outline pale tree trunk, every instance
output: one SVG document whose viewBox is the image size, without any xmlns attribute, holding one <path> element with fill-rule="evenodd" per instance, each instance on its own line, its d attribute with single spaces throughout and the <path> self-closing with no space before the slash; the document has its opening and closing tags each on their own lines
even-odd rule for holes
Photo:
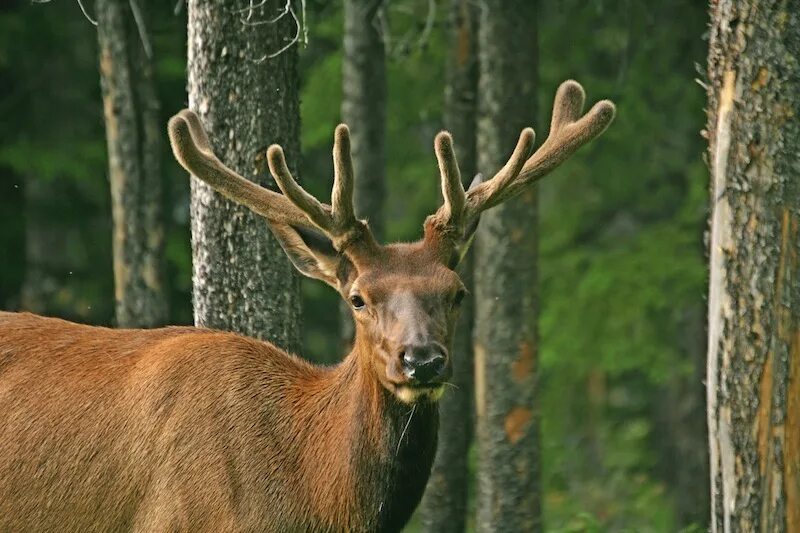
<svg viewBox="0 0 800 533">
<path fill-rule="evenodd" d="M 344 0 L 343 85 L 342 120 L 350 127 L 352 155 L 355 169 L 354 202 L 357 217 L 368 219 L 373 234 L 380 241 L 384 238 L 385 164 L 386 78 L 384 43 L 379 31 L 379 17 L 383 16 L 384 0 Z M 354 329 L 349 305 L 342 303 L 340 307 L 342 319 L 342 341 L 348 345 L 353 341 Z"/>
<path fill-rule="evenodd" d="M 800 269 L 797 262 L 800 251 L 800 75 L 800 11 L 797 1 L 722 0 L 712 5 L 709 58 L 708 125 L 712 194 L 707 386 L 712 496 L 711 526 L 713 532 L 800 532 Z"/>
<path fill-rule="evenodd" d="M 200 115 L 216 153 L 228 166 L 257 183 L 277 190 L 266 165 L 265 152 L 270 143 L 278 143 L 283 147 L 292 172 L 296 176 L 299 157 L 299 112 L 297 60 L 297 45 L 291 46 L 273 58 L 267 57 L 290 43 L 297 30 L 292 16 L 283 16 L 276 23 L 252 24 L 275 18 L 285 3 L 279 0 L 271 0 L 253 12 L 248 25 L 242 22 L 249 14 L 240 10 L 248 4 L 237 0 L 188 0 L 189 106 Z M 243 207 L 228 201 L 197 179 L 192 179 L 192 199 L 191 203 L 195 323 L 201 326 L 229 330 L 272 341 L 283 348 L 296 351 L 299 346 L 300 306 L 298 277 L 264 220 Z"/>
<path fill-rule="evenodd" d="M 538 417 L 535 404 L 537 388 L 536 376 L 538 347 L 537 340 L 537 196 L 531 188 L 520 197 L 484 213 L 477 234 L 475 265 L 475 376 L 478 452 L 478 531 L 537 531 L 541 529 L 540 509 Z M 489 177 L 506 162 L 522 129 L 534 123 L 537 81 L 536 2 L 529 0 L 487 0 L 482 3 L 479 30 L 480 77 L 478 95 L 478 169 Z"/>
<path fill-rule="evenodd" d="M 151 327 L 164 324 L 167 320 L 167 295 L 164 285 L 164 231 L 161 217 L 163 204 L 160 141 L 164 134 L 153 77 L 152 52 L 146 30 L 141 0 L 96 0 L 100 71 L 106 132 L 113 221 L 113 261 L 115 285 L 116 321 L 120 327 Z"/>
<path fill-rule="evenodd" d="M 473 357 L 472 342 L 474 310 L 473 289 L 473 256 L 469 252 L 459 267 L 459 273 L 469 292 L 463 302 L 453 344 L 453 385 L 439 402 L 440 418 L 439 441 L 436 458 L 420 509 L 424 531 L 432 533 L 464 532 L 467 515 L 469 476 L 467 457 L 472 438 L 473 397 Z M 450 0 L 449 35 L 444 112 L 445 127 L 454 137 L 455 149 L 466 188 L 476 172 L 476 107 L 478 72 L 478 44 L 477 40 L 478 6 L 471 0 Z"/>
</svg>

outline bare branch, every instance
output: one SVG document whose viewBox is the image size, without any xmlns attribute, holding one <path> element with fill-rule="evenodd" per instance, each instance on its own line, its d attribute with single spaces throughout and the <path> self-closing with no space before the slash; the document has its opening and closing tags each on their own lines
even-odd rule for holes
<svg viewBox="0 0 800 533">
<path fill-rule="evenodd" d="M 85 17 L 92 25 L 97 26 L 98 24 L 97 20 L 92 18 L 87 11 L 81 0 L 76 0 L 82 12 Z"/>
<path fill-rule="evenodd" d="M 145 54 L 148 59 L 152 59 L 152 49 L 146 29 L 143 14 L 138 4 L 138 0 L 129 0 L 129 3 L 139 35 Z"/>
<path fill-rule="evenodd" d="M 287 0 L 284 6 L 275 17 L 270 19 L 260 20 L 254 22 L 250 22 L 255 9 L 259 8 L 265 4 L 267 0 L 262 0 L 257 4 L 253 4 L 253 0 L 250 0 L 250 6 L 239 11 L 242 12 L 249 12 L 246 18 L 241 20 L 241 24 L 248 26 L 256 26 L 268 24 L 275 24 L 287 14 L 291 11 L 291 0 Z"/>
<path fill-rule="evenodd" d="M 295 27 L 295 32 L 289 42 L 276 51 L 265 54 L 259 58 L 251 60 L 258 64 L 262 63 L 267 60 L 278 56 L 290 48 L 295 44 L 301 40 L 301 32 L 303 36 L 302 40 L 307 43 L 307 32 L 305 10 L 306 5 L 304 0 L 299 0 L 303 17 L 302 25 L 292 5 L 292 0 L 287 0 L 276 16 L 268 19 L 258 20 L 252 20 L 255 10 L 264 6 L 267 0 L 259 0 L 256 4 L 255 0 L 249 0 L 249 6 L 245 8 L 238 10 L 239 13 L 248 13 L 245 17 L 240 20 L 244 26 L 252 27 L 270 24 L 278 24 L 288 13 L 291 17 Z"/>
</svg>

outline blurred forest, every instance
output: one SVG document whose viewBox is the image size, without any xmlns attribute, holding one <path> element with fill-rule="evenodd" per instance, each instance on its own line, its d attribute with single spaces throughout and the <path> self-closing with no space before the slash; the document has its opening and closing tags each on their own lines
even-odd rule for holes
<svg viewBox="0 0 800 533">
<path fill-rule="evenodd" d="M 555 87 L 572 77 L 586 86 L 591 102 L 608 97 L 618 105 L 618 117 L 603 138 L 580 151 L 539 186 L 540 359 L 539 363 L 543 512 L 547 531 L 703 531 L 708 520 L 707 446 L 703 381 L 705 349 L 705 235 L 709 178 L 702 158 L 705 92 L 695 79 L 707 53 L 705 3 L 688 0 L 567 0 L 541 3 L 539 10 L 539 121 L 534 126 L 543 140 Z M 0 12 L 0 309 L 23 309 L 93 324 L 114 325 L 114 289 L 111 242 L 112 227 L 96 32 L 75 2 L 3 1 Z M 418 239 L 424 217 L 438 207 L 439 184 L 431 146 L 434 134 L 441 129 L 446 48 L 447 1 L 397 0 L 386 4 L 392 39 L 387 44 L 386 241 Z M 343 14 L 338 2 L 306 1 L 307 42 L 300 45 L 302 156 L 299 171 L 308 190 L 322 199 L 329 194 L 331 136 L 341 114 Z M 189 222 L 189 179 L 171 156 L 164 134 L 163 150 L 169 324 L 190 324 L 192 275 Z M 150 28 L 162 124 L 186 104 L 186 9 L 172 2 L 150 2 Z M 338 296 L 320 282 L 303 280 L 303 352 L 318 361 L 332 362 L 330 346 L 340 343 Z"/>
</svg>

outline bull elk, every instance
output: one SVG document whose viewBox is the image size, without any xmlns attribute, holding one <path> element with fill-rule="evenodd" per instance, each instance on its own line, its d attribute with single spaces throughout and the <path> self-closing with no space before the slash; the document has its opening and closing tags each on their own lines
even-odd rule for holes
<svg viewBox="0 0 800 533">
<path fill-rule="evenodd" d="M 171 118 L 168 129 L 172 148 L 182 167 L 221 193 L 264 217 L 298 271 L 331 285 L 350 304 L 357 328 L 354 348 L 337 367 L 319 368 L 268 343 L 231 333 L 191 327 L 173 327 L 151 330 L 118 330 L 87 326 L 28 314 L 0 313 L 0 531 L 398 531 L 406 524 L 426 485 L 437 442 L 437 402 L 451 372 L 450 345 L 458 307 L 465 290 L 454 270 L 476 227 L 481 212 L 511 198 L 556 167 L 606 128 L 616 112 L 612 102 L 602 100 L 583 116 L 584 92 L 578 82 L 566 81 L 556 93 L 549 137 L 533 155 L 534 130 L 525 128 L 507 164 L 487 181 L 478 180 L 465 192 L 449 134 L 441 131 L 434 140 L 444 202 L 424 223 L 424 238 L 414 243 L 380 245 L 353 211 L 353 175 L 348 128 L 336 127 L 333 150 L 334 178 L 331 205 L 321 203 L 300 187 L 289 172 L 280 146 L 271 146 L 267 153 L 269 168 L 283 194 L 267 190 L 241 177 L 216 158 L 198 117 L 187 109 Z"/>
</svg>

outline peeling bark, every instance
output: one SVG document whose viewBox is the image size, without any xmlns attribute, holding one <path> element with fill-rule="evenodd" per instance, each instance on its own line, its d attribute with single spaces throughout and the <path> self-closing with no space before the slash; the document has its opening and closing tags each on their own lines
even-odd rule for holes
<svg viewBox="0 0 800 533">
<path fill-rule="evenodd" d="M 164 133 L 159 116 L 159 106 L 153 78 L 152 60 L 145 52 L 140 31 L 147 31 L 136 26 L 130 2 L 121 0 L 96 0 L 99 60 L 107 143 L 113 222 L 113 257 L 117 324 L 122 327 L 154 327 L 167 322 L 167 297 L 164 285 L 164 231 L 161 216 L 163 204 L 160 141 Z"/>
<path fill-rule="evenodd" d="M 344 4 L 343 73 L 343 84 L 342 119 L 351 129 L 351 149 L 354 165 L 354 205 L 357 218 L 368 219 L 371 230 L 379 243 L 384 237 L 384 207 L 386 191 L 385 177 L 386 83 L 385 49 L 378 25 L 385 0 L 346 0 Z M 350 307 L 345 301 L 340 306 L 342 321 L 342 341 L 350 347 L 355 332 Z"/>
<path fill-rule="evenodd" d="M 479 449 L 477 531 L 541 531 L 540 507 L 538 418 L 535 408 L 538 342 L 537 335 L 537 195 L 530 188 L 519 197 L 483 214 L 476 238 L 475 275 L 475 364 L 477 423 L 476 431 Z M 479 25 L 480 73 L 478 96 L 479 114 L 477 139 L 479 170 L 489 177 L 506 162 L 522 128 L 534 124 L 537 81 L 536 3 L 529 0 L 487 0 L 482 7 Z"/>
<path fill-rule="evenodd" d="M 469 483 L 468 454 L 472 438 L 473 396 L 473 357 L 472 342 L 474 311 L 473 286 L 473 255 L 469 252 L 459 267 L 460 275 L 469 292 L 463 301 L 453 343 L 453 386 L 439 402 L 440 424 L 437 454 L 420 509 L 424 531 L 432 533 L 464 532 L 467 516 L 468 492 Z M 477 39 L 478 7 L 469 0 L 451 0 L 450 11 L 449 47 L 447 65 L 444 112 L 445 127 L 453 135 L 456 153 L 466 188 L 476 172 L 476 108 L 478 73 L 478 44 Z"/>
<path fill-rule="evenodd" d="M 284 16 L 274 23 L 243 25 L 242 2 L 232 0 L 218 1 L 190 0 L 188 4 L 188 35 L 189 107 L 198 113 L 210 137 L 215 153 L 230 167 L 258 184 L 278 190 L 267 169 L 265 153 L 269 144 L 276 143 L 283 147 L 292 172 L 296 177 L 299 158 L 299 110 L 297 60 L 297 46 L 292 46 L 273 58 L 265 57 L 284 48 L 297 31 L 292 17 Z M 291 352 L 299 348 L 300 304 L 298 277 L 264 220 L 215 193 L 209 186 L 193 178 L 191 210 L 192 228 L 194 313 L 196 325 L 233 331 L 271 341 Z M 253 10 L 252 21 L 273 19 L 286 3 L 269 1 Z"/>
<path fill-rule="evenodd" d="M 771 532 L 800 531 L 800 375 L 800 282 L 798 269 L 800 198 L 800 12 L 796 1 L 721 0 L 712 6 L 709 60 L 709 157 L 712 179 L 712 209 L 710 253 L 709 330 L 707 381 L 712 493 L 712 532 L 767 531 Z"/>
</svg>

